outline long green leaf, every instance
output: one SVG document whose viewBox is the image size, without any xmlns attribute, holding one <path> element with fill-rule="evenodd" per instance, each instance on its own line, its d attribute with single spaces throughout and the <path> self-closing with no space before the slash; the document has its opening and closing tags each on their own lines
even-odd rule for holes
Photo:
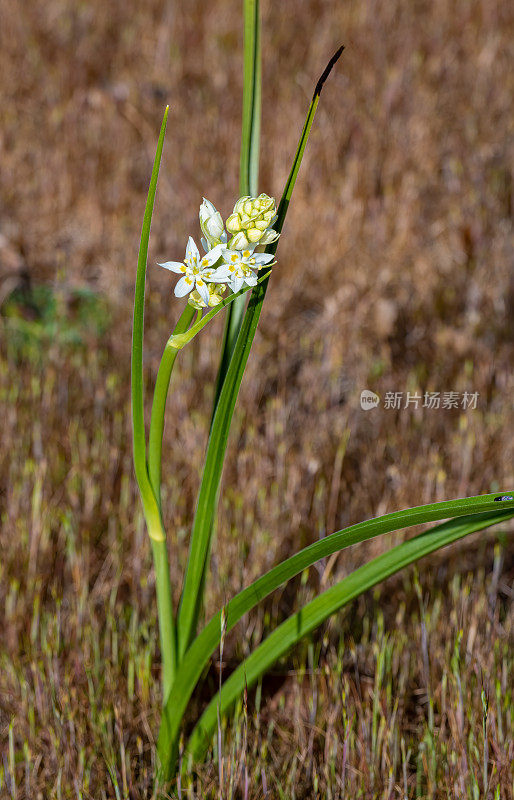
<svg viewBox="0 0 514 800">
<path fill-rule="evenodd" d="M 244 0 L 244 78 L 241 151 L 240 158 L 240 195 L 256 195 L 258 182 L 261 109 L 261 86 L 260 5 L 259 0 Z"/>
<path fill-rule="evenodd" d="M 486 495 L 430 504 L 392 513 L 356 524 L 322 539 L 305 548 L 275 567 L 239 593 L 224 608 L 224 628 L 227 634 L 246 613 L 253 609 L 260 601 L 280 586 L 319 560 L 347 547 L 380 535 L 416 525 L 452 517 L 495 511 L 498 505 L 494 498 L 500 495 Z M 184 657 L 163 714 L 159 736 L 158 748 L 165 775 L 169 778 L 172 774 L 179 732 L 183 715 L 195 687 L 208 661 L 220 643 L 221 612 L 218 612 L 198 635 Z M 514 508 L 514 502 L 507 501 L 502 504 L 502 508 Z"/>
<path fill-rule="evenodd" d="M 145 288 L 148 246 L 157 182 L 166 128 L 169 107 L 166 107 L 161 127 L 149 188 L 143 221 L 138 258 L 136 280 L 134 307 L 131 370 L 131 384 L 133 439 L 133 455 L 136 476 L 140 491 L 150 537 L 158 541 L 164 540 L 165 536 L 162 526 L 159 505 L 152 489 L 148 473 L 146 458 L 146 439 L 144 419 L 143 350 L 144 312 Z"/>
<path fill-rule="evenodd" d="M 146 274 L 149 238 L 158 177 L 166 129 L 169 107 L 166 107 L 162 122 L 150 181 L 142 227 L 137 267 L 134 307 L 131 368 L 131 388 L 133 435 L 133 454 L 136 477 L 140 491 L 146 523 L 151 541 L 156 577 L 156 587 L 159 621 L 162 669 L 162 701 L 164 705 L 168 697 L 175 674 L 176 658 L 176 634 L 173 610 L 165 532 L 163 527 L 160 509 L 160 484 L 153 489 L 146 458 L 146 438 L 144 416 L 143 347 L 144 325 L 144 309 Z"/>
<path fill-rule="evenodd" d="M 514 510 L 499 510 L 451 520 L 395 547 L 360 568 L 310 602 L 274 630 L 267 638 L 232 674 L 209 704 L 195 728 L 188 743 L 185 760 L 189 752 L 195 761 L 201 759 L 209 745 L 216 727 L 219 714 L 224 715 L 246 688 L 250 686 L 292 647 L 336 612 L 361 594 L 406 566 L 435 551 L 469 534 L 514 517 Z"/>
<path fill-rule="evenodd" d="M 257 326 L 269 279 L 266 279 L 253 290 L 218 402 L 210 434 L 191 538 L 188 560 L 177 624 L 179 664 L 195 632 L 200 605 L 199 594 L 210 546 L 210 539 L 217 497 L 230 425 L 239 389 Z M 278 208 L 278 217 L 274 227 L 281 233 L 323 84 L 342 51 L 342 46 L 334 55 L 317 83 L 283 195 Z M 266 249 L 268 253 L 275 253 L 277 246 L 277 241 Z"/>
<path fill-rule="evenodd" d="M 261 86 L 260 5 L 259 0 L 243 0 L 244 18 L 244 67 L 242 124 L 240 162 L 240 182 L 239 186 L 240 196 L 258 196 L 259 152 L 261 112 Z M 242 322 L 246 298 L 241 296 L 227 311 L 220 363 L 216 384 L 213 410 L 215 410 Z"/>
</svg>

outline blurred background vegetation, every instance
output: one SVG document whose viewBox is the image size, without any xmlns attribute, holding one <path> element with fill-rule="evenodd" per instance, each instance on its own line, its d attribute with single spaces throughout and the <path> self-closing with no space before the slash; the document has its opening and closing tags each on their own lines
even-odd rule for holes
<svg viewBox="0 0 514 800">
<path fill-rule="evenodd" d="M 188 234 L 198 237 L 197 212 L 203 194 L 227 216 L 237 196 L 242 79 L 242 9 L 236 0 L 74 2 L 70 0 L 2 0 L 0 36 L 0 399 L 3 431 L 0 455 L 0 796 L 16 798 L 149 798 L 159 706 L 156 615 L 151 560 L 132 471 L 129 395 L 131 308 L 140 225 L 160 121 L 166 102 L 171 108 L 152 231 L 148 287 L 146 361 L 149 388 L 167 336 L 180 310 L 167 274 L 151 266 L 159 258 L 181 259 Z M 351 2 L 306 0 L 263 5 L 263 136 L 260 189 L 279 198 L 315 82 L 338 44 L 347 48 L 324 91 L 278 252 L 278 259 L 236 411 L 221 499 L 207 613 L 291 551 L 350 523 L 405 506 L 513 487 L 514 307 L 512 48 L 514 9 L 506 0 Z M 248 699 L 248 747 L 244 747 L 245 714 L 236 715 L 225 730 L 222 777 L 214 760 L 176 790 L 185 797 L 357 797 L 512 798 L 514 656 L 512 651 L 514 552 L 499 532 L 479 534 L 409 571 L 350 607 L 289 658 Z M 177 595 L 205 446 L 222 326 L 219 318 L 179 357 L 165 435 L 164 505 Z M 352 550 L 305 575 L 241 624 L 225 645 L 224 674 L 294 604 L 391 543 L 390 539 Z M 358 397 L 364 388 L 377 392 L 478 391 L 477 410 L 361 410 Z M 216 682 L 219 665 L 214 663 L 205 681 Z"/>
</svg>

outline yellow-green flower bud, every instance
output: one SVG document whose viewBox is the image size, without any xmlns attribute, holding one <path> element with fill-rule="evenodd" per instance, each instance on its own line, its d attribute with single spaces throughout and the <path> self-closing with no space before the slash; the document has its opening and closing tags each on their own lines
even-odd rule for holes
<svg viewBox="0 0 514 800">
<path fill-rule="evenodd" d="M 231 233 L 236 233 L 240 231 L 240 222 L 239 215 L 236 213 L 231 214 L 226 221 L 226 226 L 227 230 Z"/>
<path fill-rule="evenodd" d="M 213 307 L 217 305 L 222 301 L 224 292 L 227 288 L 225 284 L 217 284 L 211 283 L 208 285 L 209 291 L 209 299 L 208 306 Z M 207 307 L 196 288 L 195 290 L 191 292 L 188 301 L 189 305 L 199 310 Z"/>
<path fill-rule="evenodd" d="M 255 243 L 259 242 L 262 236 L 262 231 L 256 227 L 252 227 L 247 230 L 246 235 L 250 243 Z"/>
<path fill-rule="evenodd" d="M 236 202 L 232 215 L 227 219 L 226 228 L 233 236 L 228 245 L 230 249 L 241 250 L 251 245 L 270 243 L 276 240 L 278 236 L 275 231 L 270 232 L 268 229 L 276 217 L 275 200 L 263 193 L 256 198 L 246 196 L 241 198 Z"/>
<path fill-rule="evenodd" d="M 243 250 L 249 247 L 249 241 L 245 233 L 241 231 L 241 232 L 235 234 L 229 241 L 227 246 L 229 250 Z"/>
<path fill-rule="evenodd" d="M 243 211 L 243 208 L 246 201 L 251 200 L 251 196 L 244 196 L 239 199 L 236 203 L 234 207 L 234 213 L 238 214 Z"/>
</svg>

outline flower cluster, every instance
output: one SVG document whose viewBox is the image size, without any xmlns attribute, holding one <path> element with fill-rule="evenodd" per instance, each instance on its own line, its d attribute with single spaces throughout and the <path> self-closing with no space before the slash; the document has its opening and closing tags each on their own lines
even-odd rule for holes
<svg viewBox="0 0 514 800">
<path fill-rule="evenodd" d="M 273 255 L 255 251 L 259 247 L 270 244 L 278 239 L 279 234 L 271 227 L 277 218 L 274 199 L 262 193 L 258 198 L 243 197 L 238 200 L 226 223 L 227 233 L 232 234 L 229 240 L 221 215 L 212 204 L 204 198 L 199 213 L 200 226 L 203 234 L 201 243 L 206 255 L 202 257 L 193 239 L 189 237 L 183 262 L 168 261 L 158 265 L 182 276 L 175 286 L 175 296 L 182 297 L 189 295 L 188 303 L 198 309 L 216 306 L 221 302 L 227 285 L 235 294 L 245 286 L 252 287 L 258 283 L 258 270 L 274 261 Z"/>
</svg>

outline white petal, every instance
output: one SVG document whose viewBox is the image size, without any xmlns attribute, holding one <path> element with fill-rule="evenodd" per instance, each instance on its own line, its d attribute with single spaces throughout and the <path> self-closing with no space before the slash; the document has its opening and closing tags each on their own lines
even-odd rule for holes
<svg viewBox="0 0 514 800">
<path fill-rule="evenodd" d="M 211 282 L 223 282 L 227 281 L 231 279 L 233 274 L 229 269 L 227 265 L 222 265 L 219 267 L 210 274 L 208 280 Z"/>
<path fill-rule="evenodd" d="M 176 297 L 182 297 L 191 292 L 194 288 L 194 282 L 188 277 L 184 276 L 176 284 L 174 292 Z"/>
<path fill-rule="evenodd" d="M 261 266 L 270 263 L 276 257 L 272 254 L 262 253 L 256 253 L 253 257 L 257 266 Z"/>
<path fill-rule="evenodd" d="M 186 258 L 192 263 L 199 261 L 199 252 L 197 247 L 194 241 L 190 235 L 186 248 Z"/>
<path fill-rule="evenodd" d="M 162 263 L 158 262 L 158 265 L 162 267 L 175 273 L 180 274 L 184 272 L 185 268 L 184 264 L 181 262 L 170 261 Z"/>
<path fill-rule="evenodd" d="M 212 266 L 221 256 L 224 248 L 222 244 L 218 244 L 213 248 L 203 257 L 201 262 L 203 267 Z"/>
<path fill-rule="evenodd" d="M 201 282 L 197 281 L 196 284 L 196 289 L 200 295 L 203 301 L 208 305 L 210 296 L 209 290 L 205 282 L 202 280 Z"/>
<path fill-rule="evenodd" d="M 201 244 L 205 252 L 207 252 L 209 248 L 207 241 L 204 237 L 201 237 Z"/>
<path fill-rule="evenodd" d="M 230 285 L 234 293 L 238 292 L 243 286 L 245 279 L 242 277 L 236 276 L 238 277 L 234 277 Z"/>
<path fill-rule="evenodd" d="M 203 196 L 203 202 L 200 208 L 201 214 L 205 216 L 214 214 L 218 213 L 214 205 Z"/>
<path fill-rule="evenodd" d="M 237 265 L 239 267 L 242 260 L 241 254 L 239 251 L 229 250 L 224 250 L 222 254 L 223 260 L 226 264 L 230 264 L 233 267 Z"/>
<path fill-rule="evenodd" d="M 257 285 L 258 280 L 256 276 L 253 274 L 245 276 L 245 281 L 248 286 L 253 286 Z"/>
</svg>

